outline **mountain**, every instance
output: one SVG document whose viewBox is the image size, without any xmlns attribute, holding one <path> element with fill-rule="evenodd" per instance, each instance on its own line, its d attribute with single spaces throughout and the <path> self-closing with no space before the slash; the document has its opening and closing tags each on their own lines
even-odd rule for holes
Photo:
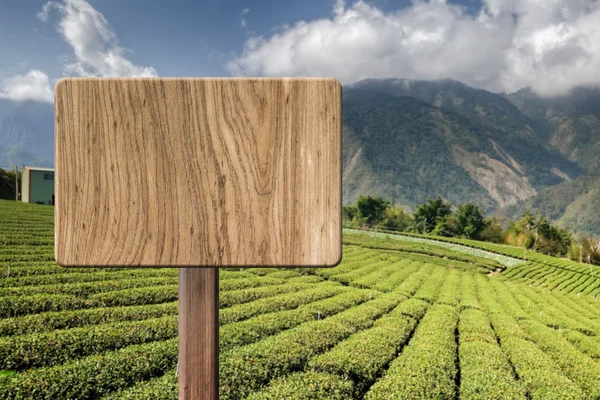
<svg viewBox="0 0 600 400">
<path fill-rule="evenodd" d="M 600 232 L 600 90 L 580 88 L 565 96 L 550 99 L 537 97 L 528 87 L 511 94 L 498 94 L 472 87 L 451 79 L 428 81 L 400 79 L 368 79 L 343 87 L 343 204 L 352 204 L 359 195 L 369 194 L 391 199 L 410 208 L 439 195 L 455 204 L 470 201 L 481 204 L 490 213 L 516 217 L 526 209 L 543 213 L 561 225 L 580 231 Z M 29 102 L 15 103 L 0 100 L 0 167 L 8 168 L 14 162 L 35 166 L 52 166 L 54 161 L 53 138 L 53 105 Z"/>
<path fill-rule="evenodd" d="M 54 113 L 52 105 L 35 102 L 29 102 L 15 103 L 0 99 L 0 167 L 9 168 L 11 163 L 17 163 L 21 165 L 49 167 L 53 166 L 54 160 Z"/>
<path fill-rule="evenodd" d="M 537 127 L 539 135 L 543 137 L 553 146 L 570 160 L 582 166 L 589 174 L 600 170 L 600 90 L 596 88 L 577 88 L 567 95 L 553 98 L 540 98 L 533 93 L 529 87 L 504 96 L 532 120 Z"/>
<path fill-rule="evenodd" d="M 576 231 L 600 234 L 600 88 L 577 88 L 565 95 L 552 98 L 540 98 L 528 87 L 513 93 L 504 96 L 532 120 L 537 128 L 538 134 L 570 160 L 581 166 L 587 173 L 575 179 L 543 190 L 535 197 L 506 208 L 499 212 L 505 216 L 514 217 L 527 209 L 535 213 L 543 213 L 560 225 Z"/>
<path fill-rule="evenodd" d="M 555 186 L 542 189 L 536 196 L 527 200 L 499 210 L 497 214 L 512 219 L 518 219 L 526 209 L 535 214 L 540 213 L 562 226 L 577 232 L 585 232 L 600 235 L 600 172 L 590 175 L 583 175 L 575 179 Z"/>
<path fill-rule="evenodd" d="M 450 79 L 434 81 L 415 81 L 403 79 L 367 79 L 344 88 L 343 97 L 344 140 L 343 147 L 343 204 L 351 204 L 358 195 L 367 193 L 388 197 L 410 206 L 423 202 L 428 198 L 439 195 L 453 202 L 476 201 L 491 210 L 511 205 L 535 196 L 539 190 L 576 178 L 583 172 L 581 167 L 561 153 L 536 132 L 536 122 L 503 96 L 474 88 Z"/>
</svg>

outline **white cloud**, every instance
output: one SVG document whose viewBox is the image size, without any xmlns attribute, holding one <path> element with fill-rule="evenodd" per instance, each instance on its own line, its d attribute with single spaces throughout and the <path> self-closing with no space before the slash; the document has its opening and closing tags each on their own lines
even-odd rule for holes
<svg viewBox="0 0 600 400">
<path fill-rule="evenodd" d="M 247 27 L 247 20 L 244 16 L 250 12 L 250 9 L 246 8 L 242 10 L 240 16 L 240 26 L 244 29 L 248 28 Z"/>
<path fill-rule="evenodd" d="M 227 69 L 234 74 L 242 75 L 293 76 L 333 76 L 347 83 L 370 77 L 397 77 L 417 79 L 434 79 L 452 77 L 474 86 L 496 91 L 513 91 L 525 86 L 530 86 L 541 95 L 563 94 L 577 85 L 600 85 L 600 0 L 485 0 L 478 15 L 467 14 L 463 8 L 440 0 L 423 1 L 416 0 L 408 7 L 395 12 L 386 13 L 375 7 L 360 1 L 348 7 L 343 0 L 335 0 L 333 8 L 333 17 L 301 22 L 278 30 L 269 37 L 253 36 L 246 41 L 243 52 L 227 64 Z"/>
<path fill-rule="evenodd" d="M 3 86 L 0 90 L 0 98 L 19 102 L 29 100 L 51 103 L 53 102 L 53 91 L 48 76 L 40 70 L 31 70 L 25 75 L 17 75 L 3 81 Z"/>
<path fill-rule="evenodd" d="M 64 67 L 64 75 L 69 76 L 97 76 L 112 77 L 129 76 L 152 77 L 157 75 L 154 68 L 135 65 L 123 56 L 125 50 L 119 46 L 117 38 L 104 16 L 84 0 L 65 0 L 61 3 L 52 1 L 47 2 L 36 16 L 45 23 L 53 10 L 58 11 L 60 18 L 57 25 L 57 30 L 74 50 L 74 57 L 68 56 L 58 57 Z M 0 91 L 0 98 L 16 101 L 32 100 L 53 103 L 53 87 L 58 79 L 54 79 L 51 86 L 49 77 L 43 72 L 38 70 L 31 70 L 25 75 L 17 75 L 4 81 Z"/>
<path fill-rule="evenodd" d="M 149 77 L 157 75 L 154 68 L 135 65 L 131 61 L 124 57 L 125 50 L 119 46 L 116 35 L 103 15 L 84 0 L 65 0 L 61 3 L 52 1 L 45 4 L 38 16 L 41 21 L 47 21 L 51 11 L 56 10 L 60 16 L 57 26 L 58 31 L 73 49 L 75 57 L 62 57 L 65 75 L 117 77 L 122 76 L 132 76 Z"/>
</svg>

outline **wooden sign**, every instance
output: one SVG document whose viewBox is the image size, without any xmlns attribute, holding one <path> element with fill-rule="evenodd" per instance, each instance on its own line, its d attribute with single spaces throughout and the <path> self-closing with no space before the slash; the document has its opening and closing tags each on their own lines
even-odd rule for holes
<svg viewBox="0 0 600 400">
<path fill-rule="evenodd" d="M 142 266 L 147 267 L 230 266 L 334 266 L 341 258 L 341 86 L 334 79 L 65 79 L 56 86 L 56 258 L 62 266 Z"/>
<path fill-rule="evenodd" d="M 341 86 L 337 80 L 326 78 L 246 78 L 219 79 L 133 78 L 69 78 L 59 81 L 55 90 L 56 199 L 55 222 L 55 256 L 58 264 L 68 267 L 180 267 L 179 315 L 180 398 L 215 399 L 218 394 L 218 271 L 215 267 L 240 266 L 332 267 L 341 261 Z M 202 269 L 187 269 L 181 267 L 214 267 Z"/>
</svg>

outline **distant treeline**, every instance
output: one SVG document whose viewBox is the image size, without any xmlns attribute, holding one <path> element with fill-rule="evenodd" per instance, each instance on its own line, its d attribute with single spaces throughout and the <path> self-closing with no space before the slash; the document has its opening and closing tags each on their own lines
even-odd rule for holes
<svg viewBox="0 0 600 400">
<path fill-rule="evenodd" d="M 542 215 L 534 215 L 526 210 L 518 221 L 506 221 L 494 216 L 486 217 L 485 212 L 480 206 L 470 202 L 454 206 L 438 197 L 418 206 L 412 215 L 401 206 L 380 197 L 359 196 L 354 205 L 343 207 L 343 223 L 345 227 L 362 228 L 366 227 L 451 237 L 461 237 L 477 240 L 514 245 L 542 253 L 600 265 L 600 237 L 592 237 L 588 235 L 575 236 L 573 232 L 555 225 Z"/>
<path fill-rule="evenodd" d="M 15 170 L 5 170 L 0 168 L 0 199 L 11 200 L 15 200 Z M 20 186 L 21 179 L 21 175 L 19 172 L 18 180 Z"/>
</svg>

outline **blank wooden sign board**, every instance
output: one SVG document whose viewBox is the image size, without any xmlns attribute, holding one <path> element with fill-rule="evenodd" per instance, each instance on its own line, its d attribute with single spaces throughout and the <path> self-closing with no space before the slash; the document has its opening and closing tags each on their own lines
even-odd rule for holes
<svg viewBox="0 0 600 400">
<path fill-rule="evenodd" d="M 194 399 L 217 399 L 218 392 L 218 267 L 332 267 L 341 261 L 341 86 L 337 80 L 326 78 L 184 78 L 67 78 L 58 82 L 55 92 L 55 157 L 56 167 L 55 258 L 60 265 L 68 267 L 179 267 L 179 398 Z"/>
</svg>

